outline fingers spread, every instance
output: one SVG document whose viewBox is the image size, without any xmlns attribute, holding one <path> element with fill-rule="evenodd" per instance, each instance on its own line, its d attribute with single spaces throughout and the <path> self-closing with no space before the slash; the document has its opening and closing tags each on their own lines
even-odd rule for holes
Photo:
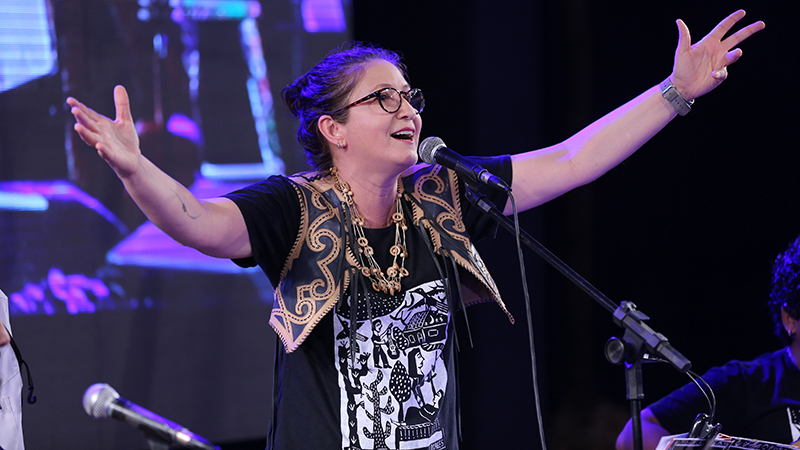
<svg viewBox="0 0 800 450">
<path fill-rule="evenodd" d="M 76 106 L 71 109 L 71 112 L 75 118 L 77 123 L 81 125 L 85 128 L 93 131 L 97 131 L 97 122 L 89 117 L 86 111 Z"/>
<path fill-rule="evenodd" d="M 80 137 L 87 145 L 92 146 L 96 145 L 97 139 L 97 134 L 86 127 L 80 123 L 76 123 L 73 128 L 77 132 Z"/>
<path fill-rule="evenodd" d="M 709 35 L 710 37 L 714 37 L 717 41 L 721 41 L 723 36 L 742 18 L 746 15 L 744 10 L 738 10 L 727 17 L 714 28 Z"/>
<path fill-rule="evenodd" d="M 83 121 L 86 122 L 92 121 L 97 122 L 105 118 L 105 116 L 101 115 L 85 105 L 75 99 L 74 103 L 70 103 L 72 107 L 71 112 L 76 118 L 80 120 L 79 115 L 82 115 Z"/>
<path fill-rule="evenodd" d="M 734 50 L 727 52 L 725 56 L 726 66 L 734 63 L 735 62 L 741 57 L 742 53 L 743 53 L 741 49 L 734 49 Z"/>
<path fill-rule="evenodd" d="M 725 46 L 729 49 L 735 47 L 740 43 L 757 32 L 765 28 L 765 24 L 762 20 L 749 25 L 743 28 L 722 41 Z"/>
</svg>

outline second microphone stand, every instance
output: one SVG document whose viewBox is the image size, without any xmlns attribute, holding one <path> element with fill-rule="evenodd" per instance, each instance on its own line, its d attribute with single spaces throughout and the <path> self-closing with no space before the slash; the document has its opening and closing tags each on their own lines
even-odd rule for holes
<svg viewBox="0 0 800 450">
<path fill-rule="evenodd" d="M 519 238 L 522 243 L 533 251 L 611 313 L 616 324 L 625 329 L 622 339 L 614 338 L 606 344 L 606 356 L 610 362 L 617 364 L 624 362 L 626 366 L 626 397 L 630 402 L 633 430 L 634 450 L 642 450 L 641 405 L 644 400 L 641 362 L 653 356 L 667 362 L 683 375 L 691 369 L 691 362 L 671 346 L 665 336 L 655 331 L 643 322 L 650 318 L 637 309 L 635 304 L 624 301 L 617 305 L 560 259 L 523 230 L 519 230 Z M 517 230 L 513 223 L 479 192 L 467 186 L 465 194 L 470 202 L 490 216 L 501 226 L 516 236 Z"/>
</svg>

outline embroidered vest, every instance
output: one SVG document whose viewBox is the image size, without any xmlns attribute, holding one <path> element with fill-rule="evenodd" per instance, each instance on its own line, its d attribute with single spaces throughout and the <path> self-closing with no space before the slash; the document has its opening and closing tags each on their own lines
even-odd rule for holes
<svg viewBox="0 0 800 450">
<path fill-rule="evenodd" d="M 348 268 L 357 266 L 352 252 L 345 251 L 349 224 L 343 223 L 340 202 L 330 178 L 315 172 L 296 174 L 289 178 L 295 188 L 301 207 L 301 220 L 297 237 L 285 264 L 277 287 L 269 323 L 281 339 L 288 354 L 294 351 L 312 331 L 315 326 L 338 302 L 340 294 L 347 291 L 351 274 Z M 411 204 L 414 226 L 422 225 L 427 231 L 434 250 L 437 255 L 453 258 L 459 266 L 462 299 L 465 306 L 495 300 L 514 324 L 514 319 L 505 307 L 495 283 L 467 234 L 462 218 L 456 174 L 439 166 L 422 165 L 412 168 L 409 175 L 402 178 L 403 197 Z"/>
</svg>

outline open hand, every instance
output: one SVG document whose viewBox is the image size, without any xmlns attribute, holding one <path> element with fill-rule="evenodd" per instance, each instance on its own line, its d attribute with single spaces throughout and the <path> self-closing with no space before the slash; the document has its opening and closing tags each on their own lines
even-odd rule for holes
<svg viewBox="0 0 800 450">
<path fill-rule="evenodd" d="M 71 97 L 66 100 L 71 107 L 71 112 L 77 121 L 74 128 L 84 142 L 96 149 L 98 153 L 112 168 L 121 179 L 134 175 L 140 166 L 140 157 L 139 140 L 130 110 L 129 98 L 124 87 L 116 86 L 114 90 L 114 96 L 116 111 L 116 119 L 112 121 Z"/>
<path fill-rule="evenodd" d="M 735 47 L 755 33 L 765 28 L 764 21 L 755 22 L 737 31 L 723 40 L 723 38 L 734 25 L 745 16 L 745 10 L 739 10 L 727 17 L 715 27 L 712 31 L 696 44 L 691 45 L 691 37 L 688 27 L 682 20 L 678 19 L 677 24 L 679 32 L 679 39 L 674 61 L 673 72 L 671 76 L 673 83 L 684 98 L 692 100 L 711 91 L 727 78 L 727 67 L 737 61 L 742 56 L 742 50 Z"/>
</svg>

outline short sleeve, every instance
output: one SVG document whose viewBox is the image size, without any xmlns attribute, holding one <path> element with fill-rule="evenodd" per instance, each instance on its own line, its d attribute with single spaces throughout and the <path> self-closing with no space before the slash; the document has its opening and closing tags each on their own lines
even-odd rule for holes
<svg viewBox="0 0 800 450">
<path fill-rule="evenodd" d="M 240 210 L 245 220 L 253 253 L 252 257 L 233 260 L 236 264 L 246 268 L 259 265 L 271 281 L 273 287 L 277 285 L 281 271 L 297 235 L 300 222 L 300 201 L 297 193 L 291 182 L 284 176 L 272 176 L 267 179 L 230 193 L 223 196 L 234 202 Z"/>
<path fill-rule="evenodd" d="M 474 189 L 474 186 L 468 187 L 460 177 L 459 179 L 459 191 L 464 223 L 471 238 L 474 243 L 486 238 L 495 238 L 498 226 L 495 220 L 469 202 L 465 195 L 468 188 Z M 510 186 L 512 182 L 512 165 L 510 155 L 490 157 L 472 157 L 466 158 L 474 163 L 486 169 L 491 173 L 504 181 Z M 480 185 L 477 190 L 502 211 L 509 196 L 502 190 L 485 185 Z"/>
</svg>

